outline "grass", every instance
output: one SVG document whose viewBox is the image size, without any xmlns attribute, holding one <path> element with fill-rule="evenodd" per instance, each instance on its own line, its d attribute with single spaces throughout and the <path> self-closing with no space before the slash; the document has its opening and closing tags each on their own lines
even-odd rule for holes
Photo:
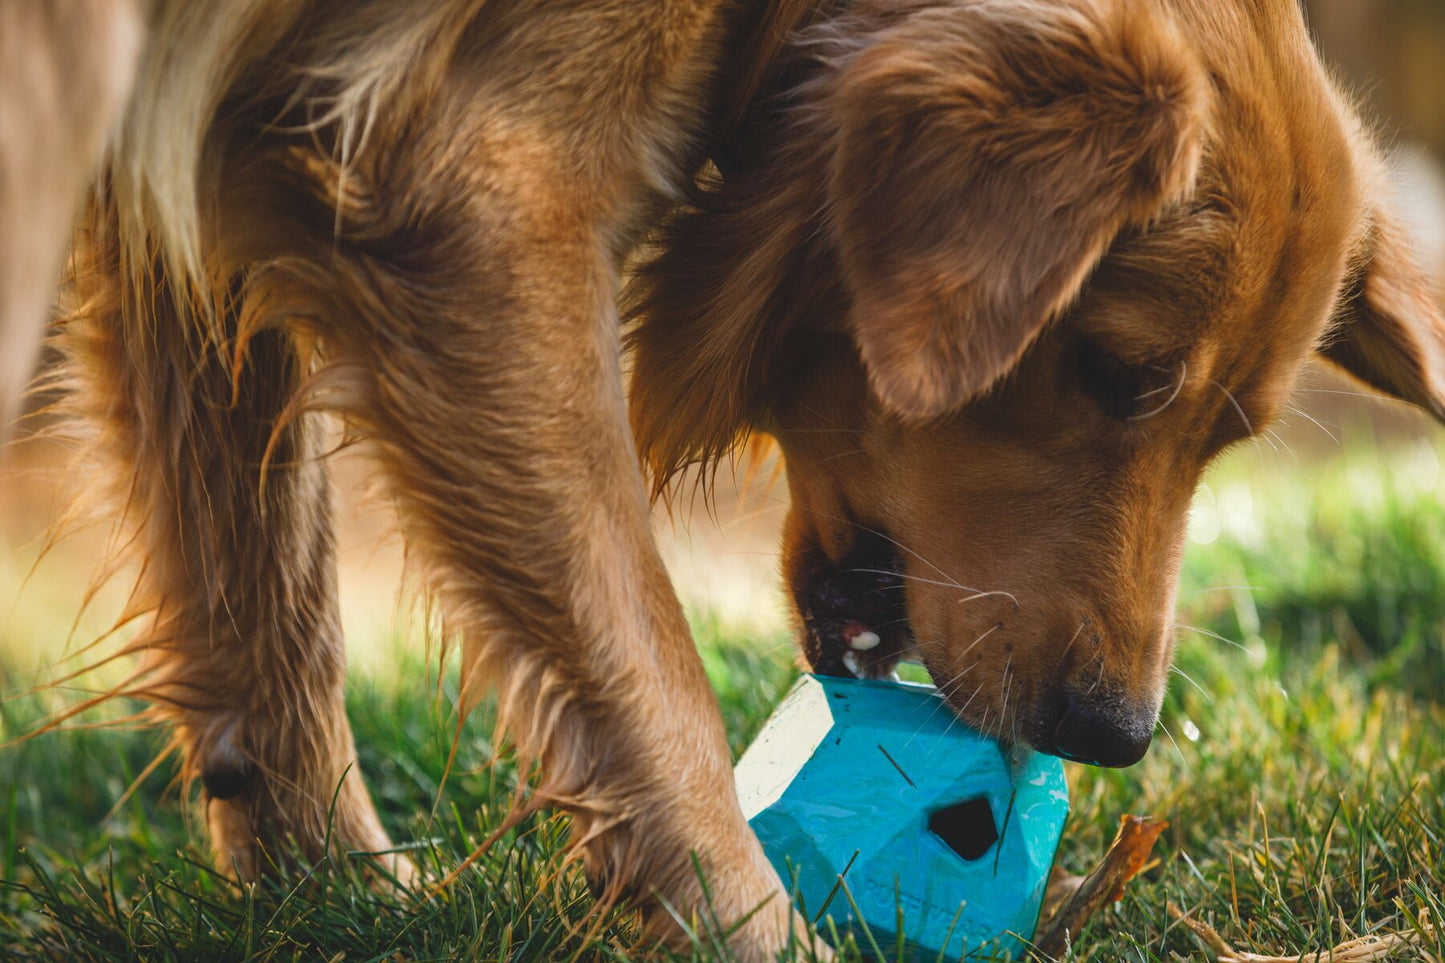
<svg viewBox="0 0 1445 963">
<path fill-rule="evenodd" d="M 1416 932 L 1421 945 L 1399 959 L 1445 957 L 1445 711 L 1445 491 L 1437 447 L 1416 444 L 1382 461 L 1363 454 L 1254 474 L 1248 448 L 1211 476 L 1198 501 L 1180 600 L 1179 674 L 1164 708 L 1163 733 L 1144 763 L 1123 772 L 1070 767 L 1074 810 L 1059 858 L 1076 873 L 1097 860 L 1122 813 L 1154 814 L 1171 820 L 1152 868 L 1081 934 L 1068 955 L 1075 960 L 1213 959 L 1216 955 L 1169 911 L 1171 904 L 1210 926 L 1239 950 L 1288 956 L 1312 954 L 1364 934 Z M 109 729 L 50 735 L 0 753 L 0 958 L 23 960 L 474 960 L 634 959 L 651 956 L 625 915 L 596 917 L 579 872 L 559 860 L 566 820 L 545 813 L 524 822 L 443 899 L 422 902 L 369 887 L 352 858 L 322 862 L 303 879 L 241 889 L 211 871 L 197 831 L 163 772 L 146 780 L 124 805 L 115 803 L 158 746 L 155 732 Z M 421 664 L 402 658 L 395 671 L 353 679 L 348 698 L 364 770 L 393 838 L 410 841 L 426 875 L 440 878 L 497 825 L 520 776 L 495 752 L 485 710 L 464 725 L 460 758 L 476 768 L 454 774 L 437 797 L 452 728 L 449 680 L 438 701 Z M 792 679 L 785 638 L 732 631 L 718 619 L 696 618 L 695 631 L 736 751 L 745 745 Z M 0 740 L 24 732 L 63 696 L 47 693 L 0 702 Z M 720 959 L 715 929 L 703 924 L 688 959 Z"/>
</svg>

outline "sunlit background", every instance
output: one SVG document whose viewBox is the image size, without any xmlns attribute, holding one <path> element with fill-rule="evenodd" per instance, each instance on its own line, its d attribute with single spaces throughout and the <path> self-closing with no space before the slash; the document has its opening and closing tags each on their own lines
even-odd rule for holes
<svg viewBox="0 0 1445 963">
<path fill-rule="evenodd" d="M 1320 368 L 1309 372 L 1282 423 L 1227 455 L 1206 476 L 1195 499 L 1179 605 L 1180 663 L 1151 758 L 1126 774 L 1071 768 L 1077 822 L 1065 850 L 1086 866 L 1121 808 L 1167 814 L 1177 822 L 1168 844 L 1185 857 L 1160 871 L 1160 893 L 1129 903 L 1116 948 L 1175 946 L 1154 906 L 1190 890 L 1213 907 L 1217 924 L 1252 948 L 1321 948 L 1379 926 L 1402 929 L 1439 898 L 1409 892 L 1409 883 L 1442 875 L 1445 780 L 1445 433 L 1407 405 L 1370 399 L 1352 384 Z M 97 586 L 110 532 L 106 520 L 84 525 L 67 508 L 95 479 L 66 470 L 73 453 L 48 435 L 56 427 L 43 416 L 33 418 L 0 463 L 0 693 L 0 744 L 105 675 L 22 696 L 77 664 L 74 653 L 109 629 L 131 584 L 127 572 Z M 777 575 L 777 533 L 786 508 L 786 485 L 771 464 L 744 476 L 722 470 L 711 509 L 679 500 L 675 517 L 657 513 L 657 534 L 720 694 L 734 749 L 741 748 L 787 682 L 794 657 Z M 1390 145 L 1396 213 L 1414 234 L 1420 261 L 1445 291 L 1445 0 L 1310 0 L 1306 5 L 1320 45 Z M 402 588 L 402 554 L 385 498 L 372 488 L 364 459 L 347 451 L 336 457 L 343 617 L 355 685 L 427 690 L 423 632 Z M 148 758 L 147 746 L 127 742 L 122 766 L 110 777 L 87 773 L 84 792 L 42 787 L 13 776 L 48 763 L 80 770 L 106 759 L 106 743 L 39 742 L 23 747 L 28 763 L 0 755 L 0 817 L 9 812 L 3 867 L 9 875 L 15 842 L 45 840 L 89 866 L 100 857 L 88 834 Z M 382 723 L 360 718 L 352 705 L 362 759 L 391 826 L 430 806 L 424 762 L 398 777 L 399 750 L 370 748 L 366 732 Z M 1320 920 L 1307 921 L 1331 848 L 1359 841 L 1351 876 L 1321 902 Z M 142 813 L 106 825 L 148 854 L 153 828 Z M 1300 866 L 1271 863 L 1269 825 L 1300 849 Z M 1364 818 L 1377 794 L 1396 822 L 1372 825 Z M 61 808 L 79 805 L 89 821 L 46 823 Z M 485 732 L 476 735 L 475 755 L 488 752 Z M 145 798 L 145 813 L 163 795 L 158 787 Z"/>
</svg>

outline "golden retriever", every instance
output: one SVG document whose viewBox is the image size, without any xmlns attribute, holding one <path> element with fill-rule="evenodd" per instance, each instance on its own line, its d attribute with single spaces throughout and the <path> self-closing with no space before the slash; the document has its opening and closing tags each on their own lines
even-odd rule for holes
<svg viewBox="0 0 1445 963">
<path fill-rule="evenodd" d="M 689 854 L 700 854 L 722 920 L 748 919 L 731 937 L 742 959 L 769 959 L 796 921 L 736 802 L 720 716 L 651 536 L 643 458 L 656 492 L 684 465 L 721 459 L 753 431 L 781 442 L 791 496 L 783 556 L 808 662 L 821 671 L 882 675 L 901 657 L 921 658 L 965 721 L 1048 752 L 1107 765 L 1131 764 L 1149 745 L 1172 652 L 1171 614 L 1188 502 L 1206 462 L 1276 417 L 1303 362 L 1319 351 L 1371 385 L 1442 414 L 1443 324 L 1382 205 L 1381 164 L 1360 123 L 1318 62 L 1294 0 L 416 0 L 72 0 L 0 13 L 3 84 L 44 87 L 0 134 L 0 300 L 8 358 L 32 339 L 49 274 L 21 252 L 57 257 L 65 209 L 101 139 L 109 145 L 73 239 L 70 310 L 59 326 L 72 404 L 135 532 L 139 670 L 124 690 L 152 700 L 200 782 L 218 862 L 254 875 L 288 835 L 306 850 L 387 848 L 359 771 L 346 718 L 328 487 L 317 412 L 339 412 L 371 445 L 449 631 L 462 639 L 468 697 L 494 686 L 508 733 L 543 773 L 531 804 L 565 807 L 591 879 L 605 897 L 634 896 L 665 935 L 659 897 L 687 913 L 702 898 Z M 621 304 L 634 322 L 631 425 L 624 390 Z"/>
</svg>

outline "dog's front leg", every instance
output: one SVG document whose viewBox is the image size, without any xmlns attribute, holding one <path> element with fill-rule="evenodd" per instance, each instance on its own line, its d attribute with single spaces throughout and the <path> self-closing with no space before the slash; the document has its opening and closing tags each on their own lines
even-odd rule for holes
<svg viewBox="0 0 1445 963">
<path fill-rule="evenodd" d="M 509 188 L 411 222 L 338 275 L 348 306 L 328 336 L 340 350 L 337 370 L 347 372 L 350 416 L 374 441 L 395 495 L 411 554 L 420 560 L 448 627 L 463 639 L 467 693 L 495 686 L 504 725 L 523 759 L 541 762 L 537 800 L 570 811 L 589 877 L 602 895 L 639 898 L 658 932 L 677 931 L 662 903 L 684 916 L 707 911 L 693 856 L 699 859 L 718 921 L 728 927 L 749 916 L 733 938 L 741 960 L 769 960 L 786 941 L 793 918 L 777 875 L 767 862 L 736 801 L 727 744 L 717 705 L 650 532 L 650 511 L 625 414 L 612 253 L 589 219 L 585 200 L 517 190 L 517 173 L 556 185 L 534 160 L 490 181 Z M 441 186 L 449 172 L 440 171 L 427 196 L 450 203 L 469 185 Z M 400 261 L 384 261 L 395 250 L 436 268 L 410 274 Z M 475 166 L 448 168 L 484 183 Z"/>
</svg>

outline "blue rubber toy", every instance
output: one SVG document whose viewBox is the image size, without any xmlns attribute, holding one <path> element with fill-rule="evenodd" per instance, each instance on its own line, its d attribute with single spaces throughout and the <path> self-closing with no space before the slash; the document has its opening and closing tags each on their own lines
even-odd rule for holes
<svg viewBox="0 0 1445 963">
<path fill-rule="evenodd" d="M 1018 959 L 1033 932 L 1068 810 L 1068 797 L 1062 766 L 1057 758 L 1032 753 L 1014 762 L 1000 744 L 959 724 L 932 686 L 803 675 L 735 767 L 740 802 L 767 854 L 809 920 L 832 917 L 841 934 L 852 930 L 861 948 L 870 949 L 858 917 L 885 954 L 899 942 L 899 912 L 902 908 L 902 942 L 921 959 L 958 959 L 1009 952 Z"/>
</svg>

